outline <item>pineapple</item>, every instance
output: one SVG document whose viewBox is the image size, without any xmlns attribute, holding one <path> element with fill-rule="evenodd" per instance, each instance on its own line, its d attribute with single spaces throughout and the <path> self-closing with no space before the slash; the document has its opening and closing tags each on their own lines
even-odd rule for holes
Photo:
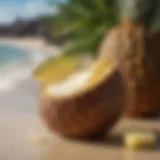
<svg viewBox="0 0 160 160">
<path fill-rule="evenodd" d="M 120 64 L 120 71 L 123 77 L 125 83 L 126 95 L 126 107 L 124 114 L 128 116 L 135 117 L 148 117 L 156 115 L 160 110 L 160 34 L 152 32 L 152 25 L 154 21 L 155 16 L 159 6 L 159 0 L 121 0 L 119 5 L 120 7 L 120 24 L 111 29 L 107 34 L 100 48 L 100 58 L 110 60 Z"/>
</svg>

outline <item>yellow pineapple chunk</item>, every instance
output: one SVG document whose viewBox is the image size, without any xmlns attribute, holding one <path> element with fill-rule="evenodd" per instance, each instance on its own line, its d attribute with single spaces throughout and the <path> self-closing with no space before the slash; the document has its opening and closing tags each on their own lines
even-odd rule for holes
<svg viewBox="0 0 160 160">
<path fill-rule="evenodd" d="M 103 79 L 103 77 L 107 74 L 105 73 L 109 74 L 111 71 L 112 65 L 111 61 L 108 60 L 103 58 L 104 59 L 100 58 L 99 60 L 94 63 L 91 69 L 92 74 L 91 75 L 87 81 L 85 85 L 85 87 L 91 87 L 98 83 L 99 81 Z"/>
<path fill-rule="evenodd" d="M 135 149 L 140 148 L 144 148 L 153 147 L 156 143 L 156 135 L 154 133 L 150 132 L 137 132 L 133 133 L 126 133 L 124 137 L 124 142 L 126 147 L 128 148 Z"/>
</svg>

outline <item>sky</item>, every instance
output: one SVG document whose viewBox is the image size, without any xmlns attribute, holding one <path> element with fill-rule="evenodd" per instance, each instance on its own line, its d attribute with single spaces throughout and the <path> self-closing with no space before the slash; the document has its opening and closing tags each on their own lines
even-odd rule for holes
<svg viewBox="0 0 160 160">
<path fill-rule="evenodd" d="M 44 14 L 54 12 L 55 10 L 54 6 L 50 6 L 47 2 L 47 0 L 0 0 L 0 24 L 7 23 L 11 23 L 17 17 L 26 18 L 30 18 L 35 17 L 41 14 L 46 13 Z"/>
</svg>

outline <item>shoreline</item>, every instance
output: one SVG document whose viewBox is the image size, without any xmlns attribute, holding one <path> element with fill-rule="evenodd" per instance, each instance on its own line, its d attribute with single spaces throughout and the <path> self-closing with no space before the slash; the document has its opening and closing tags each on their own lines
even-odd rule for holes
<svg viewBox="0 0 160 160">
<path fill-rule="evenodd" d="M 19 79 L 15 81 L 15 83 L 11 89 L 5 89 L 0 90 L 0 105 L 4 107 L 0 107 L 0 113 L 2 114 L 11 112 L 12 113 L 16 113 L 18 112 L 19 114 L 24 113 L 33 113 L 35 109 L 35 105 L 36 107 L 38 102 L 37 100 L 38 100 L 37 94 L 38 95 L 40 91 L 39 90 L 40 86 L 38 80 L 34 79 L 34 78 L 26 73 L 24 69 L 24 74 L 26 74 L 21 80 Z M 58 55 L 60 50 L 57 46 L 48 44 L 41 38 L 27 37 L 22 38 L 6 37 L 0 37 L 0 44 L 10 44 L 15 46 L 24 48 L 29 49 L 32 53 L 37 55 L 40 54 L 40 56 L 46 54 L 46 58 L 48 55 L 53 57 Z M 12 82 L 12 80 L 8 80 L 8 83 L 12 85 L 10 82 Z"/>
<path fill-rule="evenodd" d="M 42 39 L 44 38 L 32 37 L 0 37 L 0 44 L 9 44 L 14 45 L 25 48 L 30 49 L 34 51 L 40 51 L 41 53 L 44 52 L 44 54 L 47 53 L 54 56 L 58 55 L 60 51 L 60 48 L 57 46 L 52 44 L 48 44 L 45 40 Z"/>
</svg>

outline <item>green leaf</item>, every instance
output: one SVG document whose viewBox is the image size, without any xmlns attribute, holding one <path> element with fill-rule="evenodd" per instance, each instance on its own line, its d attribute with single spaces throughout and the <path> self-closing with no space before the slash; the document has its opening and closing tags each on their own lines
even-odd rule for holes
<svg viewBox="0 0 160 160">
<path fill-rule="evenodd" d="M 65 51 L 73 54 L 81 54 L 82 52 L 86 53 L 95 54 L 100 43 L 103 37 L 107 30 L 109 30 L 113 25 L 117 23 L 117 12 L 115 9 L 114 0 L 68 0 L 66 3 L 58 5 L 59 11 L 55 16 L 53 34 L 57 36 L 73 35 L 71 39 L 70 40 L 70 44 L 65 47 Z"/>
</svg>

